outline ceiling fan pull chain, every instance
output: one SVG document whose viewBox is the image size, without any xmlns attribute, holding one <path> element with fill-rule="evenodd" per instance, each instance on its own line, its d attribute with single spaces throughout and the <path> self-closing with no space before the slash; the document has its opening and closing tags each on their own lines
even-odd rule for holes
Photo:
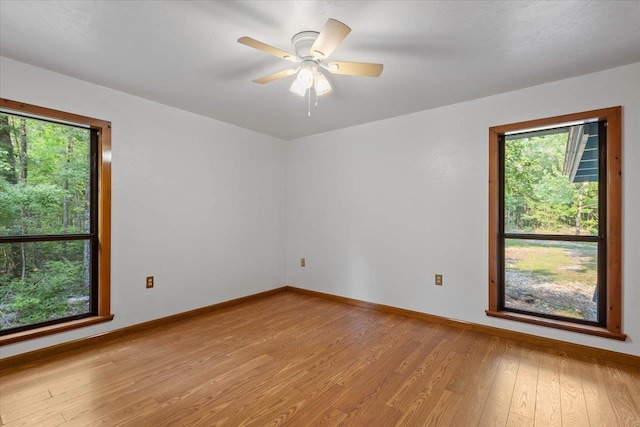
<svg viewBox="0 0 640 427">
<path fill-rule="evenodd" d="M 308 117 L 311 117 L 311 99 L 311 89 L 308 89 Z"/>
<path fill-rule="evenodd" d="M 318 105 L 318 96 L 317 91 L 314 90 L 315 98 L 315 107 L 319 106 Z"/>
</svg>

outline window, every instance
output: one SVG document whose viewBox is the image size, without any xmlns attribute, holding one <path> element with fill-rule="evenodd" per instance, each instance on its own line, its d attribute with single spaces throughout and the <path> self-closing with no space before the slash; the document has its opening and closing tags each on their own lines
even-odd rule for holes
<svg viewBox="0 0 640 427">
<path fill-rule="evenodd" d="M 489 304 L 488 315 L 623 340 L 627 337 L 621 332 L 621 107 L 605 109 L 494 127 L 490 128 L 489 227 Z"/>
<path fill-rule="evenodd" d="M 110 123 L 104 121 L 6 100 L 0 99 L 0 344 L 6 344 L 113 319 L 110 310 Z"/>
</svg>

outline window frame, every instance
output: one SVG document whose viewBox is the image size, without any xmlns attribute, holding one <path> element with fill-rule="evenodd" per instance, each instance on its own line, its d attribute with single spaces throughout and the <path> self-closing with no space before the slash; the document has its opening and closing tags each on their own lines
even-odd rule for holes
<svg viewBox="0 0 640 427">
<path fill-rule="evenodd" d="M 622 331 L 622 275 L 621 267 L 622 259 L 621 236 L 622 160 L 621 122 L 622 106 L 613 107 L 496 126 L 489 128 L 489 284 L 489 307 L 485 314 L 489 316 L 512 320 L 625 341 L 626 336 Z M 605 325 L 598 325 L 555 319 L 533 313 L 524 313 L 505 310 L 502 296 L 504 284 L 500 282 L 503 275 L 501 236 L 501 204 L 502 178 L 500 168 L 502 152 L 500 139 L 506 133 L 590 119 L 606 120 L 606 177 L 605 200 L 606 210 L 604 248 L 606 259 L 603 264 L 606 271 L 602 273 L 599 266 L 598 274 L 606 274 L 606 302 Z"/>
<path fill-rule="evenodd" d="M 0 346 L 15 343 L 112 320 L 114 316 L 111 312 L 110 279 L 111 218 L 111 123 L 107 121 L 6 99 L 0 97 L 0 108 L 18 114 L 56 122 L 66 122 L 86 126 L 90 129 L 97 131 L 97 266 L 97 314 L 77 319 L 15 332 L 0 336 Z"/>
</svg>

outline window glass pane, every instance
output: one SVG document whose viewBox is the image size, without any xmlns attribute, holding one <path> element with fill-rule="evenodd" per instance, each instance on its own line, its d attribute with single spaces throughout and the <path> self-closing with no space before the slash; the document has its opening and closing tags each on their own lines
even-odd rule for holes
<svg viewBox="0 0 640 427">
<path fill-rule="evenodd" d="M 575 242 L 505 239 L 505 308 L 597 322 L 597 252 L 598 244 L 594 242 Z"/>
<path fill-rule="evenodd" d="M 90 133 L 88 129 L 0 113 L 0 236 L 14 236 L 89 233 L 90 226 Z"/>
<path fill-rule="evenodd" d="M 90 244 L 88 240 L 0 244 L 0 322 L 2 330 L 84 314 L 90 312 Z"/>
<path fill-rule="evenodd" d="M 504 216 L 505 232 L 510 233 L 558 234 L 571 235 L 598 235 L 598 156 L 599 152 L 598 131 L 598 123 L 590 123 L 582 125 L 566 127 L 552 131 L 517 134 L 506 137 L 504 148 Z"/>
</svg>

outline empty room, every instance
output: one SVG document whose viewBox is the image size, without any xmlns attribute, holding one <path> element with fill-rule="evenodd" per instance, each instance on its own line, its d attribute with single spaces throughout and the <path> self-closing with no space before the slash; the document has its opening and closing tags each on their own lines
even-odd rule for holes
<svg viewBox="0 0 640 427">
<path fill-rule="evenodd" d="M 0 0 L 0 427 L 19 426 L 613 426 L 640 426 L 640 1 L 324 1 Z"/>
</svg>

